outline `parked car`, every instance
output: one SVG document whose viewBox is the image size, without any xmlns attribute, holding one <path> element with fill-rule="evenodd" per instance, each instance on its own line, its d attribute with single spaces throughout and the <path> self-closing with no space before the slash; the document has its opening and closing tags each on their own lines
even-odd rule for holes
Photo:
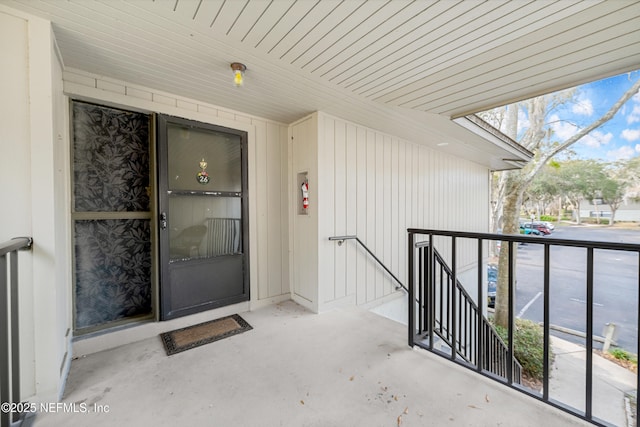
<svg viewBox="0 0 640 427">
<path fill-rule="evenodd" d="M 487 267 L 487 277 L 488 281 L 487 294 L 487 301 L 488 307 L 493 308 L 495 307 L 496 294 L 497 290 L 497 275 L 498 271 L 497 266 L 493 264 L 489 264 Z"/>
<path fill-rule="evenodd" d="M 522 225 L 520 226 L 524 228 L 525 234 L 529 234 L 526 231 L 529 230 L 537 230 L 543 235 L 548 235 L 552 233 L 552 231 L 547 227 L 545 223 L 541 222 L 526 222 L 521 224 Z"/>
<path fill-rule="evenodd" d="M 496 296 L 497 291 L 498 269 L 497 264 L 488 264 L 487 269 L 487 304 L 489 308 L 495 308 Z M 514 283 L 514 285 L 517 289 L 517 279 Z"/>
<path fill-rule="evenodd" d="M 540 231 L 534 228 L 528 227 L 526 229 L 522 223 L 520 226 L 520 232 L 521 234 L 530 235 L 542 235 L 544 234 Z"/>
<path fill-rule="evenodd" d="M 551 222 L 544 222 L 545 225 L 552 231 L 554 231 L 555 227 L 555 225 Z"/>
</svg>

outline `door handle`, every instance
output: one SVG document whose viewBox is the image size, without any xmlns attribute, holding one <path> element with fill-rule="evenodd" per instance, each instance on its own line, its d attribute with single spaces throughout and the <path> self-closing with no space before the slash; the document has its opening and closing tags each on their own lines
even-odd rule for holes
<svg viewBox="0 0 640 427">
<path fill-rule="evenodd" d="M 160 216 L 160 228 L 161 230 L 165 230 L 167 227 L 167 216 L 165 212 L 162 212 Z"/>
</svg>

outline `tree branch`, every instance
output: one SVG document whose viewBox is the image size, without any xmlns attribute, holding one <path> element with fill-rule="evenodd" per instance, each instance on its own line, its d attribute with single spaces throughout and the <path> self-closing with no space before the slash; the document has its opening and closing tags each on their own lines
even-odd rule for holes
<svg viewBox="0 0 640 427">
<path fill-rule="evenodd" d="M 554 156 L 563 150 L 567 148 L 588 134 L 593 130 L 610 120 L 624 104 L 640 90 L 640 78 L 623 95 L 602 117 L 580 131 L 552 150 L 547 153 L 542 154 L 539 160 L 528 173 L 524 181 L 531 181 L 541 168 L 545 164 Z"/>
</svg>

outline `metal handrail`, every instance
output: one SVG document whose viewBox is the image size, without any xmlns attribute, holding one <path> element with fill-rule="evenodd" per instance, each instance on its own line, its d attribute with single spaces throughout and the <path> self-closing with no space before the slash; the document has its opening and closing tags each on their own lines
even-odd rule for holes
<svg viewBox="0 0 640 427">
<path fill-rule="evenodd" d="M 18 260 L 17 251 L 25 249 L 31 249 L 33 242 L 31 237 L 19 237 L 0 244 L 0 379 L 0 402 L 10 405 L 9 409 L 19 408 L 20 394 L 19 314 L 18 309 L 19 305 L 18 294 Z M 26 414 L 18 412 L 2 410 L 0 414 L 0 427 L 16 427 L 22 425 Z M 8 380 L 11 371 L 11 386 Z"/>
<path fill-rule="evenodd" d="M 543 342 L 543 385 L 540 394 L 530 391 L 513 381 L 514 370 L 512 365 L 508 363 L 506 375 L 489 375 L 482 369 L 484 358 L 478 357 L 475 367 L 464 364 L 478 372 L 550 405 L 594 424 L 602 426 L 608 425 L 593 414 L 594 390 L 594 352 L 593 339 L 588 338 L 585 343 L 584 396 L 584 408 L 579 409 L 551 398 L 549 391 L 549 383 L 551 367 L 550 317 L 551 261 L 550 253 L 552 247 L 570 247 L 586 249 L 585 269 L 586 317 L 586 337 L 592 337 L 594 328 L 594 252 L 602 250 L 636 253 L 640 262 L 640 244 L 612 242 L 602 242 L 590 240 L 576 240 L 529 236 L 515 234 L 511 235 L 409 228 L 408 233 L 408 285 L 410 294 L 421 290 L 423 282 L 423 270 L 420 259 L 414 254 L 416 250 L 432 250 L 434 237 L 448 237 L 451 246 L 452 276 L 455 280 L 457 274 L 456 259 L 456 243 L 458 238 L 477 241 L 477 265 L 482 266 L 484 258 L 483 242 L 492 241 L 503 241 L 502 250 L 507 250 L 510 260 L 514 255 L 514 244 L 523 243 L 539 244 L 544 250 L 543 266 L 543 320 L 542 324 Z M 507 266 L 508 282 L 507 302 L 508 306 L 508 333 L 509 359 L 514 361 L 513 336 L 515 325 L 514 301 L 515 287 L 515 278 L 514 263 L 509 262 Z M 409 316 L 408 341 L 410 346 L 417 345 L 432 351 L 428 346 L 423 346 L 416 342 L 415 325 L 418 318 L 413 304 L 409 304 Z M 478 302 L 483 298 L 483 278 L 482 269 L 478 267 Z M 478 324 L 477 340 L 483 340 L 484 333 Z M 634 398 L 636 406 L 640 408 L 640 392 Z M 455 318 L 457 308 L 454 298 L 451 310 Z M 452 350 L 450 358 L 456 362 L 456 352 Z M 640 370 L 636 375 L 636 380 L 640 385 Z M 431 313 L 426 313 L 427 319 L 431 323 Z M 640 353 L 640 339 L 637 344 L 637 353 Z M 479 341 L 478 348 L 484 348 L 484 343 Z M 434 261 L 428 256 L 431 269 Z M 429 341 L 433 342 L 433 335 L 430 331 Z M 640 311 L 640 301 L 635 310 Z M 640 276 L 636 285 L 640 288 Z M 640 316 L 638 316 L 638 328 L 640 328 Z M 434 303 L 428 300 L 427 307 Z M 452 341 L 457 342 L 454 334 Z M 431 298 L 427 293 L 426 298 Z M 481 351 L 478 356 L 483 356 Z"/>
<path fill-rule="evenodd" d="M 345 240 L 354 240 L 362 246 L 367 252 L 387 273 L 397 282 L 399 286 L 396 286 L 396 290 L 403 289 L 408 293 L 408 288 L 383 264 L 381 260 L 377 258 L 373 252 L 355 235 L 348 235 L 344 236 L 335 236 L 327 238 L 331 241 L 338 241 L 338 246 L 342 245 Z"/>
<path fill-rule="evenodd" d="M 17 237 L 3 243 L 0 243 L 0 257 L 4 256 L 10 252 L 17 251 L 15 250 L 31 249 L 34 240 L 30 237 Z"/>
<path fill-rule="evenodd" d="M 609 242 L 589 240 L 561 239 L 556 238 L 516 234 L 499 234 L 441 230 L 425 229 L 416 229 L 410 228 L 406 232 L 415 234 L 441 236 L 461 238 L 466 238 L 478 240 L 484 240 L 503 241 L 517 243 L 532 243 L 549 245 L 554 246 L 563 246 L 584 248 L 638 252 L 640 245 L 631 243 Z M 424 246 L 428 245 L 428 241 L 422 241 L 415 244 L 416 247 Z"/>
<path fill-rule="evenodd" d="M 491 364 L 489 358 L 483 358 L 481 365 L 486 370 L 495 374 L 500 375 L 506 371 L 506 362 L 508 358 L 508 346 L 495 330 L 493 326 L 487 318 L 481 312 L 478 306 L 473 300 L 459 280 L 456 279 L 455 288 L 464 299 L 464 304 L 469 305 L 475 314 L 478 315 L 481 321 L 481 326 L 487 335 L 483 343 L 484 348 L 477 348 L 478 351 L 484 351 L 484 354 L 489 354 L 489 347 L 495 344 L 496 349 L 499 353 L 498 360 L 505 363 L 495 363 Z M 467 343 L 463 346 L 462 343 L 462 337 L 457 337 L 457 343 L 451 342 L 446 336 L 434 330 L 440 338 L 453 348 L 466 362 L 473 363 L 473 355 L 468 354 Z M 453 273 L 441 254 L 433 246 L 433 256 L 436 263 L 442 267 L 444 271 L 451 280 Z M 513 375 L 513 382 L 519 384 L 522 382 L 522 367 L 519 361 L 515 357 L 512 363 Z M 417 243 L 415 248 L 428 247 L 429 241 Z M 450 331 L 446 330 L 447 335 L 450 335 Z M 463 347 L 467 351 L 462 351 Z"/>
</svg>

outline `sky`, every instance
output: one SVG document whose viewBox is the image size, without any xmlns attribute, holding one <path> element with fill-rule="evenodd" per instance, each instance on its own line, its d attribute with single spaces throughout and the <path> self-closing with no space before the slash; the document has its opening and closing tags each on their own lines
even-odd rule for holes
<svg viewBox="0 0 640 427">
<path fill-rule="evenodd" d="M 616 76 L 582 85 L 575 88 L 575 102 L 567 102 L 549 114 L 547 120 L 553 131 L 553 140 L 560 142 L 565 141 L 577 132 L 602 117 L 640 77 L 640 69 Z M 591 159 L 607 162 L 629 159 L 640 156 L 640 92 L 631 97 L 618 111 L 613 118 L 571 146 L 568 151 L 559 154 L 554 157 L 558 160 L 562 160 L 568 157 L 582 159 Z M 518 120 L 518 138 L 522 136 L 529 123 L 526 113 L 520 108 Z"/>
<path fill-rule="evenodd" d="M 583 159 L 595 159 L 608 162 L 640 156 L 640 93 L 629 99 L 612 119 L 570 147 L 577 157 Z M 640 77 L 640 70 L 624 74 L 579 86 L 576 93 L 577 102 L 565 105 L 551 116 L 549 122 L 555 122 L 555 119 L 561 119 L 552 125 L 557 140 L 563 141 L 576 133 L 577 129 L 576 124 L 581 127 L 587 126 L 607 112 L 614 104 Z"/>
</svg>

